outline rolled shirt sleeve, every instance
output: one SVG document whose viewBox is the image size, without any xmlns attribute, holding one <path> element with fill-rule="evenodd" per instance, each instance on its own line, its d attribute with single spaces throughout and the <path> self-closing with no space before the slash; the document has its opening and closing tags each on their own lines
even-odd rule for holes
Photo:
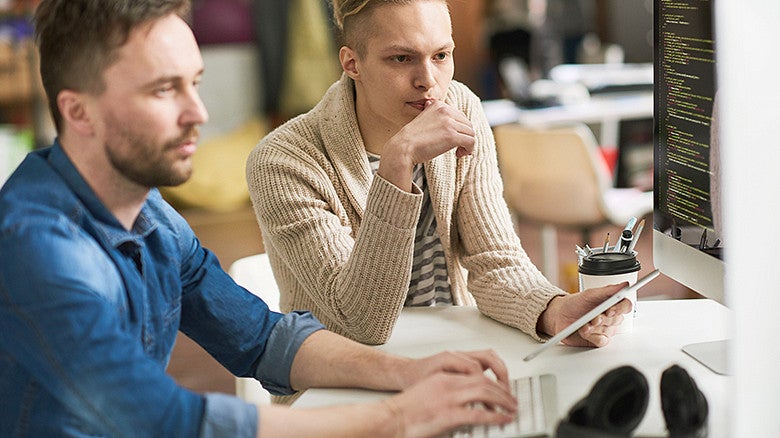
<svg viewBox="0 0 780 438">
<path fill-rule="evenodd" d="M 304 340 L 313 333 L 325 327 L 309 312 L 293 312 L 286 315 L 276 323 L 268 340 L 265 351 L 258 363 L 254 376 L 270 392 L 276 395 L 288 395 L 295 392 L 291 387 L 289 379 L 293 360 Z"/>
<path fill-rule="evenodd" d="M 278 395 L 288 395 L 295 392 L 290 385 L 289 376 L 294 358 L 305 339 L 313 333 L 325 327 L 308 312 L 293 312 L 286 315 L 275 324 L 270 336 L 264 353 L 261 357 L 254 375 L 269 392 Z M 200 436 L 202 438 L 231 437 L 255 437 L 260 423 L 256 405 L 246 403 L 235 397 L 223 394 L 211 393 L 205 395 L 205 409 Z"/>
</svg>

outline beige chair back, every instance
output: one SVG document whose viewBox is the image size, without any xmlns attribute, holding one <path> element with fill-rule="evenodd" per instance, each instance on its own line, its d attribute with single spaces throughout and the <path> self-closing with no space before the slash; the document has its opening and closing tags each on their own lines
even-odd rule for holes
<svg viewBox="0 0 780 438">
<path fill-rule="evenodd" d="M 500 170 L 504 184 L 504 192 L 507 203 L 519 219 L 565 227 L 588 228 L 608 221 L 603 212 L 603 192 L 611 187 L 609 171 L 600 156 L 595 138 L 587 126 L 580 124 L 565 127 L 545 128 L 530 128 L 515 124 L 495 126 L 494 130 Z"/>
</svg>

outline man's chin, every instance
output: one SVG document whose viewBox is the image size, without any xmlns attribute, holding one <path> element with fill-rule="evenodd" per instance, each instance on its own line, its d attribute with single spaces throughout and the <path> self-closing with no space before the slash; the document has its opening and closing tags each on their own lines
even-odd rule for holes
<svg viewBox="0 0 780 438">
<path fill-rule="evenodd" d="M 169 169 L 164 173 L 157 173 L 157 175 L 153 177 L 153 183 L 152 187 L 174 187 L 179 186 L 187 182 L 191 178 L 193 171 L 191 160 L 187 159 L 184 163 L 179 163 L 180 165 Z"/>
<path fill-rule="evenodd" d="M 161 184 L 158 185 L 161 187 L 174 187 L 179 186 L 187 182 L 191 178 L 192 172 L 191 170 L 185 174 L 180 174 L 170 175 L 170 178 L 169 178 Z"/>
</svg>

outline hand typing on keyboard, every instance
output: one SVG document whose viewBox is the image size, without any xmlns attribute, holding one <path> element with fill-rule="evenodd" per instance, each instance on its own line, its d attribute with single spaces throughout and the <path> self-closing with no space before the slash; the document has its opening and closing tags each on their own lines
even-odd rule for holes
<svg viewBox="0 0 780 438">
<path fill-rule="evenodd" d="M 517 398 L 517 413 L 512 422 L 496 425 L 471 426 L 462 428 L 453 433 L 453 437 L 462 438 L 468 437 L 472 438 L 544 437 L 550 434 L 553 422 L 557 419 L 557 402 L 555 378 L 551 375 L 532 375 L 511 380 L 512 394 Z"/>
<path fill-rule="evenodd" d="M 513 421 L 517 410 L 517 400 L 512 394 L 505 364 L 494 352 L 488 350 L 471 352 L 446 352 L 422 359 L 410 359 L 406 373 L 401 373 L 403 392 L 384 400 L 388 412 L 397 418 L 396 436 L 422 437 L 439 435 L 466 425 L 496 425 L 507 424 Z M 482 405 L 484 409 L 473 409 L 474 405 Z"/>
</svg>

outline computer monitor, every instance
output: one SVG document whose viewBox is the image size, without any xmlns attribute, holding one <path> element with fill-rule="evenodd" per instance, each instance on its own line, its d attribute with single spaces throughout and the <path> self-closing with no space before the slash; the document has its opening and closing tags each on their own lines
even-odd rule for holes
<svg viewBox="0 0 780 438">
<path fill-rule="evenodd" d="M 729 243 L 723 234 L 720 196 L 721 192 L 717 98 L 717 63 L 714 24 L 714 0 L 655 0 L 654 27 L 654 200 L 653 255 L 654 264 L 661 272 L 702 295 L 725 304 L 723 247 Z M 726 343 L 718 342 L 686 346 L 683 350 L 719 374 L 727 374 Z"/>
</svg>

